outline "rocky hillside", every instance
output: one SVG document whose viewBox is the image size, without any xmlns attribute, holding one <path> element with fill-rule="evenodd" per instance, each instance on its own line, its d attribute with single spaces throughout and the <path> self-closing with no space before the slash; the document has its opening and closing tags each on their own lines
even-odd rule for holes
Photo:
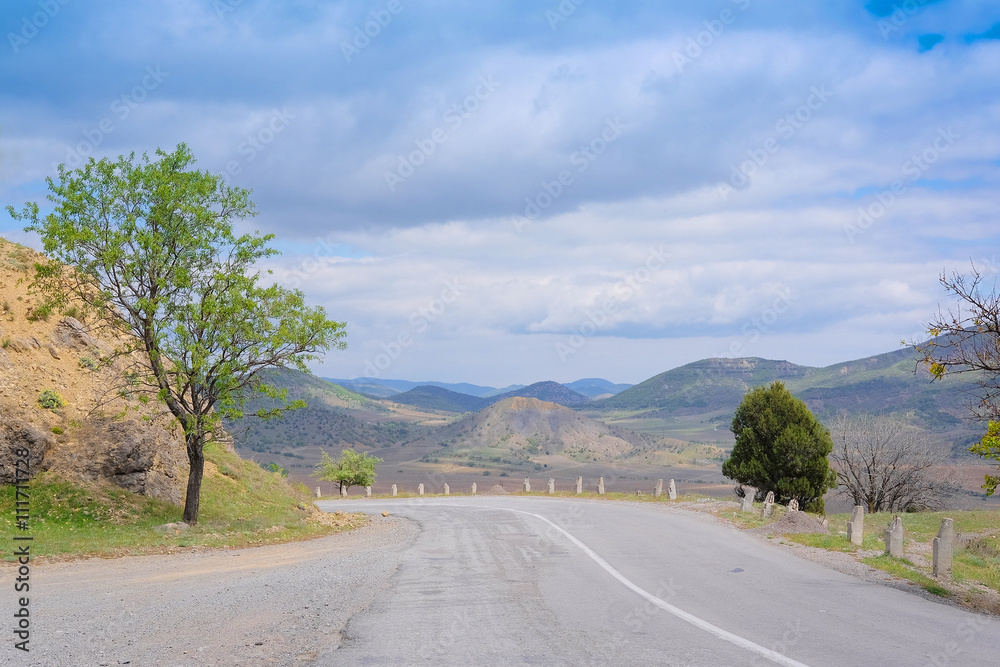
<svg viewBox="0 0 1000 667">
<path fill-rule="evenodd" d="M 39 300 L 27 291 L 33 264 L 42 257 L 33 251 L 0 238 L 0 484 L 14 481 L 15 448 L 29 449 L 32 473 L 51 471 L 70 479 L 85 481 L 106 480 L 131 491 L 177 503 L 181 502 L 187 474 L 187 460 L 183 440 L 172 419 L 165 418 L 154 409 L 131 399 L 125 390 L 120 396 L 117 389 L 124 386 L 121 365 L 101 365 L 120 340 L 97 338 L 75 308 L 49 313 L 38 308 Z"/>
<path fill-rule="evenodd" d="M 606 461 L 629 455 L 639 448 L 654 448 L 658 439 L 604 424 L 561 405 L 528 397 L 511 397 L 503 400 L 435 431 L 428 437 L 441 448 L 433 457 L 464 458 L 474 461 L 513 452 L 525 460 L 542 455 L 560 455 L 570 458 Z M 412 444 L 428 444 L 423 441 Z"/>
</svg>

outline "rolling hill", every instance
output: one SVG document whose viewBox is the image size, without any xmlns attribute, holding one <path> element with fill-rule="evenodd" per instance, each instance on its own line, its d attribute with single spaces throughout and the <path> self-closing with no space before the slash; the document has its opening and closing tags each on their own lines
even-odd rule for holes
<svg viewBox="0 0 1000 667">
<path fill-rule="evenodd" d="M 572 390 L 561 384 L 551 381 L 543 381 L 490 398 L 493 403 L 515 397 L 533 398 L 569 407 L 581 406 L 591 402 L 589 397 Z"/>
<path fill-rule="evenodd" d="M 896 416 L 933 433 L 939 440 L 961 452 L 981 429 L 967 420 L 967 404 L 973 384 L 969 378 L 949 377 L 932 383 L 930 375 L 917 364 L 918 354 L 912 347 L 821 368 L 802 366 L 788 362 L 754 358 L 701 360 L 657 375 L 611 398 L 595 401 L 583 409 L 588 415 L 654 433 L 688 438 L 697 433 L 700 438 L 732 439 L 727 429 L 732 415 L 746 391 L 755 386 L 780 380 L 821 419 L 828 419 L 840 411 L 884 413 Z"/>
<path fill-rule="evenodd" d="M 405 392 L 394 395 L 390 400 L 398 404 L 410 405 L 424 409 L 444 411 L 457 413 L 472 412 L 479 410 L 491 403 L 491 400 L 453 391 L 437 386 L 426 385 L 416 387 Z"/>
</svg>

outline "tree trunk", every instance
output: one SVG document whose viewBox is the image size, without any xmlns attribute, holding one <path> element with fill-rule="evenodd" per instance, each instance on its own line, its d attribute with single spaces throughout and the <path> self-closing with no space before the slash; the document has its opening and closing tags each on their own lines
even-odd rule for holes
<svg viewBox="0 0 1000 667">
<path fill-rule="evenodd" d="M 189 525 L 196 525 L 198 518 L 201 485 L 203 479 L 205 458 L 203 448 L 203 437 L 198 434 L 191 434 L 186 437 L 186 442 L 190 468 L 187 486 L 187 490 L 183 515 L 183 521 Z"/>
</svg>

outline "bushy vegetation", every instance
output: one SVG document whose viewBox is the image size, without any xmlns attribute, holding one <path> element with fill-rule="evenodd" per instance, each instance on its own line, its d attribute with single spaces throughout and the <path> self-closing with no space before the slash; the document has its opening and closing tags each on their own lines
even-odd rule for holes
<svg viewBox="0 0 1000 667">
<path fill-rule="evenodd" d="M 57 391 L 50 389 L 46 389 L 41 392 L 37 399 L 37 403 L 41 408 L 55 411 L 67 405 L 65 400 Z"/>
</svg>

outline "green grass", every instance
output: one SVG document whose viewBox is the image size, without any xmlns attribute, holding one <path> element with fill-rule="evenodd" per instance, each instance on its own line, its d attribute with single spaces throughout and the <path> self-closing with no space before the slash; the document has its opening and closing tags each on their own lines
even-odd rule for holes
<svg viewBox="0 0 1000 667">
<path fill-rule="evenodd" d="M 864 558 L 861 562 L 901 578 L 907 579 L 921 586 L 928 592 L 939 596 L 948 597 L 952 595 L 951 591 L 939 585 L 935 580 L 916 570 L 916 566 L 908 560 L 894 558 L 888 555 Z"/>
<path fill-rule="evenodd" d="M 206 457 L 222 474 L 206 474 L 203 483 L 198 524 L 179 535 L 165 535 L 153 530 L 155 526 L 181 520 L 182 508 L 167 502 L 132 493 L 111 485 L 83 486 L 43 473 L 30 482 L 30 523 L 28 531 L 20 531 L 14 526 L 15 488 L 9 485 L 0 487 L 0 533 L 11 536 L 17 534 L 33 536 L 32 555 L 56 557 L 94 555 L 106 556 L 156 552 L 191 546 L 236 547 L 308 539 L 360 525 L 365 519 L 356 516 L 322 517 L 311 508 L 307 492 L 293 489 L 277 474 L 266 472 L 252 462 L 244 460 L 213 444 L 206 447 Z M 4 558 L 11 561 L 11 550 L 7 549 Z"/>
<path fill-rule="evenodd" d="M 788 534 L 784 536 L 786 540 L 812 547 L 834 551 L 851 552 L 857 551 L 859 548 L 848 540 L 845 536 L 836 534 L 814 533 L 798 533 L 796 534 Z"/>
</svg>

